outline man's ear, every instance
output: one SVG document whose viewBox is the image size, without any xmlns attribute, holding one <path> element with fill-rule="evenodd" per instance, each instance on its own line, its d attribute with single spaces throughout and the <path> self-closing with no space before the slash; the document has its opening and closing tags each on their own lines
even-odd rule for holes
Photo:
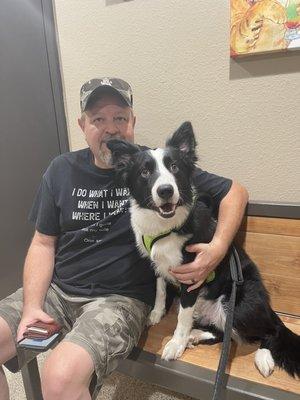
<svg viewBox="0 0 300 400">
<path fill-rule="evenodd" d="M 194 164 L 197 160 L 195 150 L 197 145 L 196 141 L 191 122 L 186 121 L 176 130 L 171 138 L 167 140 L 166 145 L 168 147 L 172 147 L 180 151 L 181 154 L 184 159 L 189 160 Z"/>
<path fill-rule="evenodd" d="M 82 131 L 84 132 L 84 120 L 83 122 L 82 118 L 78 118 L 78 124 Z"/>
<path fill-rule="evenodd" d="M 133 156 L 137 153 L 141 151 L 138 146 L 123 140 L 117 139 L 111 139 L 105 144 L 111 152 L 112 156 L 112 164 L 115 169 L 117 173 L 117 178 L 121 180 L 126 185 L 128 177 L 131 168 L 133 164 Z"/>
</svg>

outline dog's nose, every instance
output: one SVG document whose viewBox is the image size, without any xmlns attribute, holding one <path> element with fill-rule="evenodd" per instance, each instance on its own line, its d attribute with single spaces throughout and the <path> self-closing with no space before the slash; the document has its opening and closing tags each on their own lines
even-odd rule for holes
<svg viewBox="0 0 300 400">
<path fill-rule="evenodd" d="M 159 197 L 165 200 L 168 200 L 173 195 L 174 191 L 173 186 L 169 184 L 162 184 L 164 185 L 160 185 L 157 189 L 157 193 Z"/>
</svg>

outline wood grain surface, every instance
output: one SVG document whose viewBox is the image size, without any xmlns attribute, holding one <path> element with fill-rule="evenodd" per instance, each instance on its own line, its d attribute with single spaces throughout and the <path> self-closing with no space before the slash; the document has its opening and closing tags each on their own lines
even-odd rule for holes
<svg viewBox="0 0 300 400">
<path fill-rule="evenodd" d="M 296 315 L 300 317 L 300 220 L 285 219 L 277 218 L 247 217 L 244 220 L 240 230 L 237 235 L 236 242 L 243 247 L 259 268 L 265 284 L 270 294 L 273 308 L 279 312 Z"/>
<path fill-rule="evenodd" d="M 264 378 L 258 371 L 255 366 L 254 361 L 255 352 L 259 346 L 253 345 L 239 345 L 233 344 L 231 348 L 230 358 L 228 364 L 227 371 L 230 375 L 291 392 L 300 394 L 300 381 L 292 378 L 284 371 L 277 368 L 270 377 Z M 171 337 L 176 325 L 177 316 L 176 307 L 174 305 L 169 313 L 162 320 L 159 324 L 146 330 L 140 340 L 138 347 L 142 347 L 146 351 L 161 355 L 164 346 Z M 180 360 L 189 363 L 216 371 L 220 356 L 221 344 L 216 344 L 211 346 L 205 345 L 200 345 L 186 350 Z M 282 316 L 283 322 L 295 333 L 300 334 L 300 319 L 296 318 Z"/>
</svg>

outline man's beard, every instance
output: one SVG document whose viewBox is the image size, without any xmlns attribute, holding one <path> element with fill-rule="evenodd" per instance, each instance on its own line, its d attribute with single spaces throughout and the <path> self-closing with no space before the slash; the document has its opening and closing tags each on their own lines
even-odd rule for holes
<svg viewBox="0 0 300 400">
<path fill-rule="evenodd" d="M 122 139 L 121 135 L 120 135 L 117 134 L 112 137 L 111 136 L 105 137 L 104 138 L 101 143 L 98 154 L 98 159 L 106 165 L 107 167 L 112 168 L 112 158 L 111 151 L 107 148 L 106 144 L 109 140 L 114 139 Z M 105 147 L 105 149 L 103 151 L 102 148 L 103 144 Z"/>
<path fill-rule="evenodd" d="M 112 158 L 111 151 L 108 149 L 105 150 L 107 151 L 101 151 L 103 150 L 99 149 L 98 157 L 100 161 L 104 163 L 107 167 L 112 167 Z"/>
</svg>

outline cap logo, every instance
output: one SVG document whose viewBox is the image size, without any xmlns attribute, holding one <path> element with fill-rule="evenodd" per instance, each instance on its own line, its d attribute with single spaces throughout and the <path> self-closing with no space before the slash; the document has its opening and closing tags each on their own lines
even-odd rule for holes
<svg viewBox="0 0 300 400">
<path fill-rule="evenodd" d="M 100 83 L 102 84 L 100 85 L 107 85 L 112 86 L 112 82 L 108 79 L 110 78 L 103 78 Z"/>
</svg>

